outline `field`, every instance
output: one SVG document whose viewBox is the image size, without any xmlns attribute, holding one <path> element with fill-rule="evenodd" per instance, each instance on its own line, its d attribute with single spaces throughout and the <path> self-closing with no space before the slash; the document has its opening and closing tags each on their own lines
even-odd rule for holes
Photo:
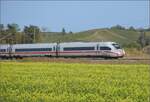
<svg viewBox="0 0 150 102">
<path fill-rule="evenodd" d="M 133 65 L 118 64 L 114 65 L 108 64 L 91 64 L 79 63 L 81 64 L 73 63 L 68 64 L 66 63 L 55 63 L 41 62 L 43 63 L 35 62 L 0 62 L 0 102 L 149 102 L 150 100 L 150 79 L 149 81 L 150 75 L 150 69 L 149 65 L 144 64 L 140 65 L 140 64 L 136 65 L 132 64 Z"/>
<path fill-rule="evenodd" d="M 91 30 L 84 31 L 80 32 L 77 32 L 72 34 L 68 34 L 62 35 L 61 32 L 44 32 L 42 33 L 44 37 L 43 36 L 43 41 L 41 42 L 64 42 L 81 41 L 88 41 L 92 42 L 99 41 L 97 42 L 106 41 L 113 41 L 118 43 L 122 45 L 132 43 L 136 43 L 136 42 L 138 39 L 140 35 L 140 32 L 136 31 L 125 30 L 113 29 L 93 29 Z M 148 31 L 147 30 L 146 35 L 147 38 L 150 37 L 150 31 Z"/>
</svg>

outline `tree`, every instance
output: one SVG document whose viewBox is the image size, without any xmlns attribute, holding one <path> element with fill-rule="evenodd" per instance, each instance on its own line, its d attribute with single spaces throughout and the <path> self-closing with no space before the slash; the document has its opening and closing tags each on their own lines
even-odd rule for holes
<svg viewBox="0 0 150 102">
<path fill-rule="evenodd" d="M 37 26 L 32 25 L 28 26 L 25 26 L 24 29 L 25 39 L 25 43 L 31 43 L 40 42 L 42 39 L 42 37 L 40 33 L 40 28 Z"/>
<path fill-rule="evenodd" d="M 7 24 L 7 28 L 5 29 L 3 25 L 1 23 L 1 32 L 6 35 L 2 36 L 4 38 L 3 41 L 4 39 L 6 43 L 12 43 L 12 44 L 15 43 L 19 43 L 19 39 L 17 39 L 19 35 L 20 37 L 20 33 L 18 33 L 20 29 L 19 30 L 19 25 L 14 23 L 11 24 Z M 10 42 L 10 41 L 11 41 L 12 42 Z"/>
<path fill-rule="evenodd" d="M 141 33 L 138 39 L 138 43 L 140 44 L 142 48 L 146 46 L 146 37 L 145 32 L 141 31 Z"/>
<path fill-rule="evenodd" d="M 4 31 L 4 25 L 2 24 L 0 24 L 0 32 Z"/>
<path fill-rule="evenodd" d="M 0 24 L 0 35 L 4 35 L 5 33 L 4 25 L 2 24 Z"/>
<path fill-rule="evenodd" d="M 121 30 L 125 30 L 125 27 L 124 27 L 120 25 L 116 25 L 116 26 L 111 27 L 111 29 L 116 29 Z"/>
<path fill-rule="evenodd" d="M 129 30 L 134 31 L 135 31 L 135 29 L 132 25 L 130 28 L 129 26 Z"/>
<path fill-rule="evenodd" d="M 72 30 L 71 32 L 70 30 L 69 34 L 73 34 Z"/>
<path fill-rule="evenodd" d="M 66 33 L 65 28 L 62 28 L 62 34 L 65 35 Z"/>
<path fill-rule="evenodd" d="M 10 24 L 8 24 L 7 27 L 7 31 L 10 33 L 14 34 L 19 31 L 20 31 L 19 25 L 14 23 Z"/>
<path fill-rule="evenodd" d="M 24 26 L 23 32 L 24 34 L 23 38 L 22 38 L 24 43 L 33 43 L 33 35 L 30 30 L 28 26 Z"/>
</svg>

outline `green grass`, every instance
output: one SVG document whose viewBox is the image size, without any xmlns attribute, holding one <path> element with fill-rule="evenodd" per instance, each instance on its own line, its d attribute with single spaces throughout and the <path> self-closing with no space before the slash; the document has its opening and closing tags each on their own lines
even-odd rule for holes
<svg viewBox="0 0 150 102">
<path fill-rule="evenodd" d="M 67 34 L 63 35 L 59 32 L 55 33 L 57 32 L 43 33 L 43 35 L 45 35 L 43 42 L 59 42 L 57 41 L 64 42 L 81 41 L 100 41 L 98 42 L 103 41 L 113 41 L 123 45 L 126 44 L 132 43 L 137 41 L 138 37 L 140 36 L 140 32 L 136 31 L 126 30 L 110 29 L 92 29 L 94 30 L 82 31 L 84 32 L 79 32 L 72 34 Z M 148 32 L 147 30 L 146 35 L 148 37 L 150 37 L 150 31 Z"/>
<path fill-rule="evenodd" d="M 76 64 L 54 63 L 36 63 L 26 62 L 22 63 L 16 62 L 0 62 L 0 102 L 148 102 L 150 94 L 149 89 L 150 91 L 150 86 L 149 77 L 150 79 L 149 66 L 147 65 L 110 65 L 88 64 Z"/>
</svg>

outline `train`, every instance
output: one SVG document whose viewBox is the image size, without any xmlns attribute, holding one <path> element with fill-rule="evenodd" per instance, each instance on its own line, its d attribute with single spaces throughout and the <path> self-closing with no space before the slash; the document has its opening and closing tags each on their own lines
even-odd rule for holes
<svg viewBox="0 0 150 102">
<path fill-rule="evenodd" d="M 25 44 L 0 44 L 0 58 L 4 59 L 7 58 L 16 58 L 33 57 L 91 57 L 108 58 L 120 58 L 124 57 L 125 53 L 124 49 L 117 43 L 115 42 L 65 42 L 63 43 L 43 43 Z"/>
</svg>

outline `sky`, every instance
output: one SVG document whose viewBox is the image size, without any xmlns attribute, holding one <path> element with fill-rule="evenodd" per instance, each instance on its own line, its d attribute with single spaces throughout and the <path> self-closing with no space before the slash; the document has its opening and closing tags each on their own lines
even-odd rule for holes
<svg viewBox="0 0 150 102">
<path fill-rule="evenodd" d="M 62 30 L 62 28 L 65 28 L 67 32 L 68 31 L 78 32 L 91 29 L 104 28 L 113 26 L 118 24 L 126 27 L 133 26 L 136 28 L 145 28 L 149 26 L 149 1 L 145 0 L 137 1 L 136 0 L 130 1 L 127 0 L 123 1 L 124 0 L 118 1 L 120 0 L 114 1 L 110 0 L 110 1 L 97 0 L 93 1 L 78 1 L 80 0 L 74 1 L 60 1 L 62 0 L 54 1 L 50 1 L 44 0 L 46 1 L 38 0 L 34 1 L 34 0 L 23 1 L 16 0 L 10 1 L 12 0 L 0 0 L 0 23 L 6 25 L 9 23 L 17 23 L 22 29 L 26 24 L 26 26 L 31 25 L 36 25 L 40 27 L 40 28 L 44 28 L 48 31 L 54 31 L 58 32 Z"/>
</svg>

